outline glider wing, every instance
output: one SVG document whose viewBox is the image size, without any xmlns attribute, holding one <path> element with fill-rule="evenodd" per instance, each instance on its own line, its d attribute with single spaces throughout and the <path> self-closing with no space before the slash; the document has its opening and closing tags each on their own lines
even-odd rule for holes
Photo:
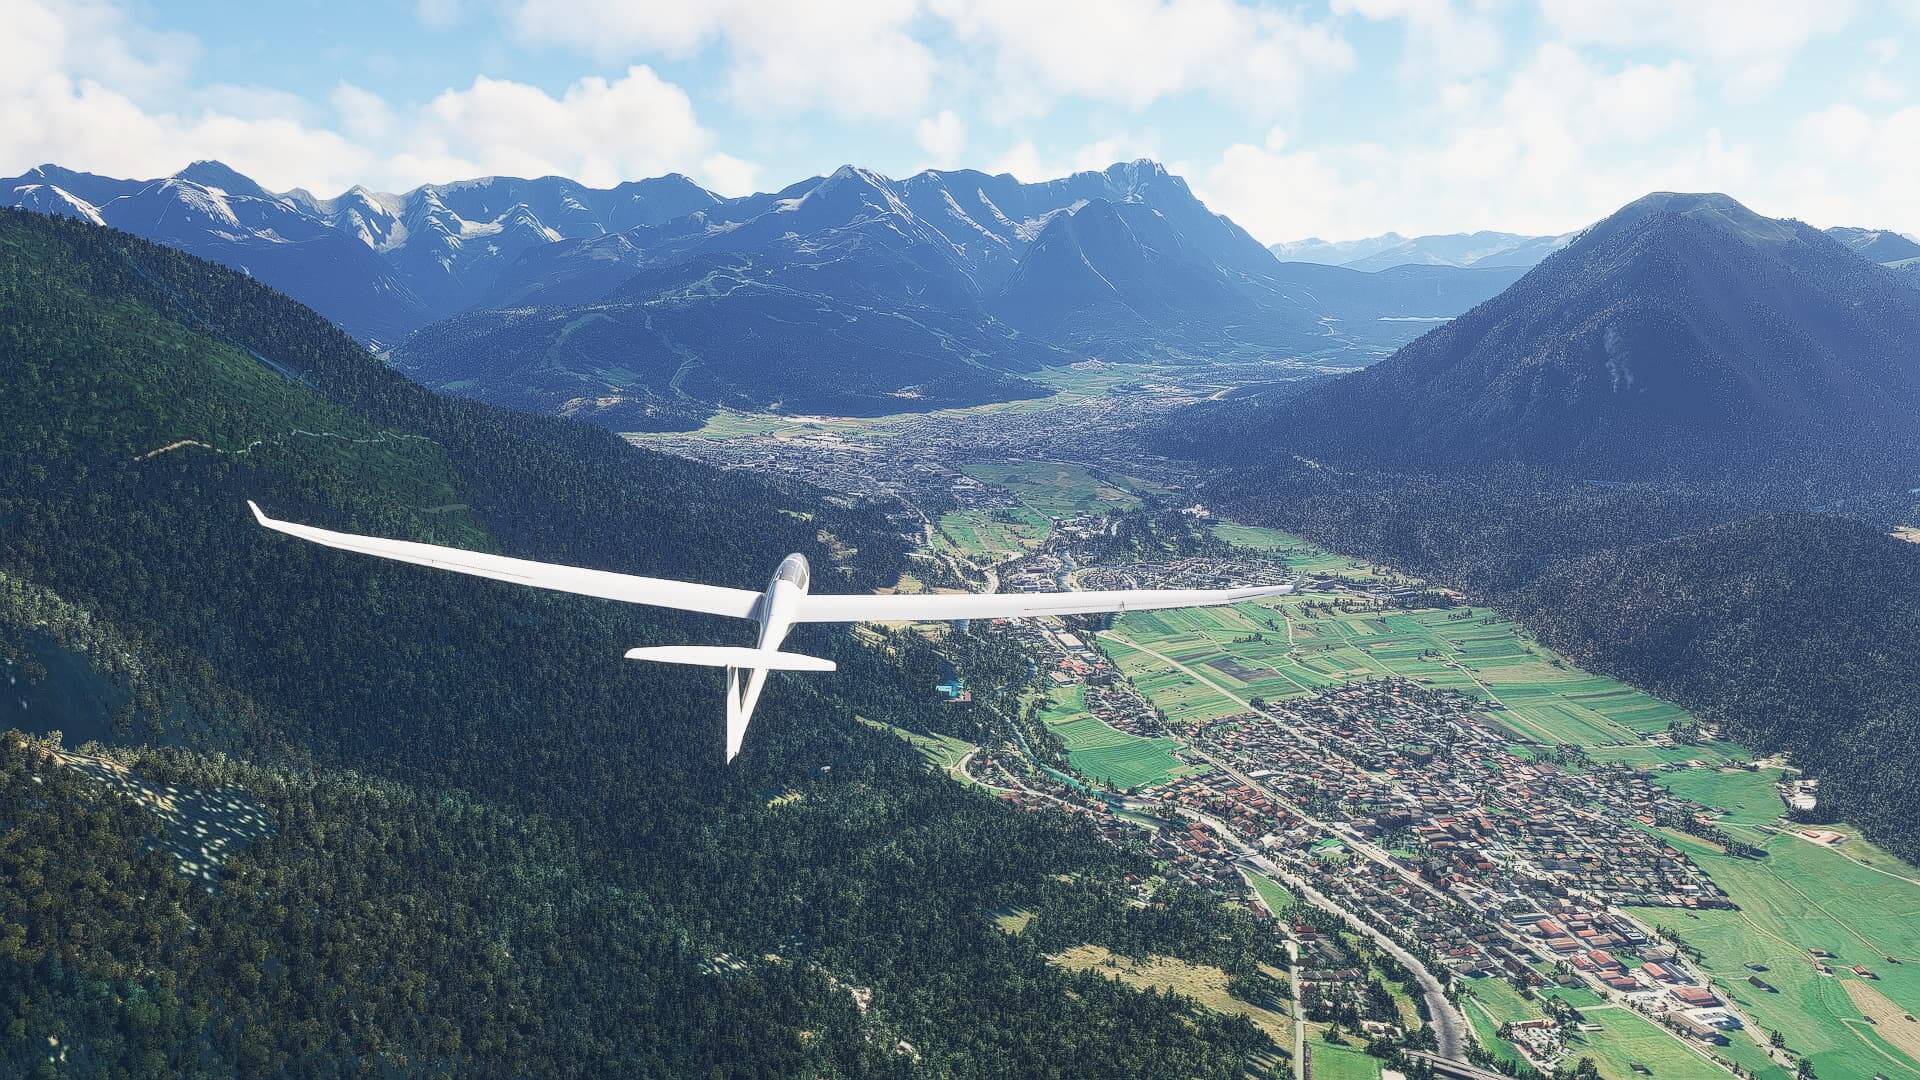
<svg viewBox="0 0 1920 1080">
<path fill-rule="evenodd" d="M 1143 590 L 1025 593 L 876 595 L 810 595 L 802 597 L 794 617 L 796 622 L 903 622 L 1081 614 L 1224 605 L 1292 592 L 1292 584 L 1213 590 Z"/>
<path fill-rule="evenodd" d="M 263 527 L 326 546 L 490 579 L 619 601 L 743 618 L 752 617 L 763 594 L 752 591 L 537 562 L 469 550 L 337 532 L 268 518 L 254 502 L 247 503 Z"/>
</svg>

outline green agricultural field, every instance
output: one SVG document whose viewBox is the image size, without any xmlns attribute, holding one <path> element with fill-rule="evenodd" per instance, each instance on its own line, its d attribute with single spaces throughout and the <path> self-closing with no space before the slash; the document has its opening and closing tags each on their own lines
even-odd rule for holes
<svg viewBox="0 0 1920 1080">
<path fill-rule="evenodd" d="M 1009 491 L 1026 506 L 1043 517 L 1057 519 L 1109 509 L 1130 509 L 1139 505 L 1139 499 L 1132 493 L 1095 476 L 1083 466 L 1070 463 L 1043 461 L 968 463 L 961 470 L 985 483 Z"/>
<path fill-rule="evenodd" d="M 1920 1011 L 1920 871 L 1857 839 L 1831 850 L 1794 836 L 1777 833 L 1765 842 L 1766 860 L 1734 859 L 1697 842 L 1677 841 L 1732 897 L 1740 909 L 1686 914 L 1670 909 L 1636 909 L 1641 921 L 1666 926 L 1704 954 L 1704 967 L 1716 984 L 1764 1028 L 1783 1032 L 1791 1050 L 1808 1055 L 1820 1077 L 1882 1076 L 1920 1080 L 1919 1033 L 1909 1029 L 1903 1015 Z M 1858 999 L 1886 999 L 1893 1011 L 1868 1024 Z M 1808 948 L 1832 951 L 1834 977 L 1816 972 Z M 1749 963 L 1768 967 L 1760 977 L 1778 990 L 1771 994 L 1748 984 Z M 1878 979 L 1858 979 L 1848 968 L 1862 965 Z"/>
<path fill-rule="evenodd" d="M 1499 1027 L 1509 1021 L 1533 1018 L 1543 1015 L 1537 1007 L 1521 998 L 1510 985 L 1497 978 L 1468 979 L 1460 1004 L 1462 1011 L 1473 1028 L 1476 1040 L 1501 1060 L 1516 1065 L 1524 1064 L 1525 1060 L 1514 1046 L 1499 1037 Z"/>
<path fill-rule="evenodd" d="M 1200 680 L 1159 658 L 1103 634 L 1096 638 L 1096 642 L 1128 679 L 1176 726 L 1197 725 L 1248 710 L 1222 693 L 1214 686 Z"/>
<path fill-rule="evenodd" d="M 1556 998 L 1566 1002 L 1577 1009 L 1602 1004 L 1604 999 L 1596 992 L 1584 986 L 1570 987 L 1550 986 L 1541 991 L 1543 996 Z M 1542 964 L 1543 973 L 1550 973 L 1547 965 Z"/>
<path fill-rule="evenodd" d="M 1381 1076 L 1382 1066 L 1380 1060 L 1350 1046 L 1336 1046 L 1315 1039 L 1306 1044 L 1314 1080 L 1377 1080 Z"/>
<path fill-rule="evenodd" d="M 913 745 L 930 767 L 959 778 L 958 767 L 965 758 L 978 749 L 977 745 L 951 736 L 919 733 L 882 722 L 856 717 L 861 723 L 897 736 Z"/>
<path fill-rule="evenodd" d="M 1273 551 L 1306 546 L 1306 542 L 1294 535 L 1277 529 L 1226 522 L 1220 522 L 1214 526 L 1212 531 L 1216 537 L 1227 544 L 1252 550 Z"/>
<path fill-rule="evenodd" d="M 1383 573 L 1380 569 L 1357 559 L 1332 553 L 1294 534 L 1281 530 L 1222 521 L 1216 524 L 1213 530 L 1216 537 L 1232 546 L 1281 554 L 1289 569 L 1302 574 L 1335 576 L 1365 580 L 1380 577 Z"/>
<path fill-rule="evenodd" d="M 1733 824 L 1754 825 L 1775 822 L 1783 816 L 1784 806 L 1775 787 L 1784 770 L 1773 768 L 1751 771 L 1733 768 L 1695 768 L 1657 774 L 1656 781 L 1676 794 L 1717 810 L 1727 811 L 1722 821 Z"/>
<path fill-rule="evenodd" d="M 1616 748 L 1619 759 L 1652 766 L 1667 760 L 1732 760 L 1732 754 L 1712 748 L 1687 748 L 1680 754 L 1644 741 L 1688 714 L 1682 709 L 1612 679 L 1584 672 L 1536 641 L 1522 627 L 1483 608 L 1339 611 L 1333 596 L 1312 593 L 1234 607 L 1127 613 L 1116 621 L 1113 635 L 1101 639 L 1109 654 L 1174 721 L 1196 723 L 1245 710 L 1231 698 L 1280 700 L 1307 695 L 1354 680 L 1399 676 L 1434 689 L 1459 689 L 1489 701 L 1489 714 L 1526 742 L 1578 744 L 1592 749 Z"/>
<path fill-rule="evenodd" d="M 1068 759 L 1074 769 L 1087 776 L 1126 790 L 1162 783 L 1174 778 L 1206 772 L 1206 767 L 1187 764 L 1173 755 L 1172 751 L 1182 746 L 1177 740 L 1166 738 L 1142 739 L 1121 733 L 1129 742 L 1123 745 L 1106 746 L 1068 752 Z"/>
<path fill-rule="evenodd" d="M 1481 977 L 1464 981 L 1473 1001 L 1491 1017 L 1496 1027 L 1507 1022 L 1537 1018 L 1544 1015 L 1538 1003 L 1522 997 L 1519 991 L 1504 979 L 1495 977 Z"/>
<path fill-rule="evenodd" d="M 1649 743 L 1626 746 L 1587 747 L 1589 755 L 1596 761 L 1651 768 L 1694 761 L 1717 765 L 1751 760 L 1752 755 L 1746 748 L 1723 740 L 1713 740 L 1694 745 L 1660 745 Z"/>
<path fill-rule="evenodd" d="M 1025 506 L 1011 508 L 952 510 L 940 516 L 935 544 L 947 547 L 963 558 L 973 562 L 992 563 L 1015 557 L 1040 545 L 1051 532 L 1051 522 Z"/>
<path fill-rule="evenodd" d="M 1658 1080 L 1726 1080 L 1727 1072 L 1671 1033 L 1629 1009 L 1616 1005 L 1604 1005 L 1582 1010 L 1588 1024 L 1600 1025 L 1601 1031 L 1576 1033 L 1569 1038 L 1570 1063 L 1583 1057 L 1592 1059 L 1606 1080 L 1641 1080 L 1646 1074 L 1634 1071 L 1637 1064 Z"/>
<path fill-rule="evenodd" d="M 1183 744 L 1173 738 L 1146 738 L 1114 729 L 1085 711 L 1083 686 L 1057 688 L 1049 693 L 1041 719 L 1063 742 L 1069 764 L 1082 775 L 1128 790 L 1207 771 L 1205 767 L 1188 764 L 1172 754 Z"/>
<path fill-rule="evenodd" d="M 742 437 L 781 437 L 828 432 L 850 437 L 871 434 L 879 425 L 879 420 L 862 418 L 800 417 L 746 412 L 723 408 L 715 412 L 695 434 L 703 438 L 718 440 Z M 629 438 L 638 441 L 654 438 L 680 436 L 681 432 L 637 433 Z"/>
<path fill-rule="evenodd" d="M 1250 873 L 1247 875 L 1251 886 L 1272 912 L 1278 913 L 1292 907 L 1297 901 L 1291 891 L 1278 882 L 1263 875 Z"/>
<path fill-rule="evenodd" d="M 1650 1068 L 1654 1077 L 1725 1078 L 1727 1072 L 1710 1062 L 1676 1035 L 1621 1007 L 1603 1004 L 1597 995 L 1586 989 L 1555 989 L 1547 991 L 1583 1010 L 1587 1023 L 1598 1025 L 1601 1030 L 1581 1033 L 1571 1040 L 1572 1052 L 1569 1064 L 1583 1057 L 1592 1058 L 1604 1077 L 1626 1080 L 1639 1080 L 1644 1074 L 1634 1072 L 1635 1063 Z M 1524 1060 L 1515 1048 L 1497 1037 L 1501 1024 L 1545 1016 L 1539 1003 L 1525 998 L 1502 978 L 1469 979 L 1461 1003 L 1479 1041 L 1503 1060 L 1518 1064 Z M 1749 1041 L 1745 1055 L 1737 1045 L 1730 1056 L 1748 1069 L 1764 1068 L 1764 1060 Z"/>
</svg>

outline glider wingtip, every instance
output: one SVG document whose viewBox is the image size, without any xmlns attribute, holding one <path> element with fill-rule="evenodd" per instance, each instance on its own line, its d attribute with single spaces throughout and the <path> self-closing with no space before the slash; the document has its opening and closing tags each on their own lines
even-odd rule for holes
<svg viewBox="0 0 1920 1080">
<path fill-rule="evenodd" d="M 257 523 L 263 525 L 267 524 L 268 519 L 256 502 L 254 500 L 248 499 L 246 503 Z"/>
</svg>

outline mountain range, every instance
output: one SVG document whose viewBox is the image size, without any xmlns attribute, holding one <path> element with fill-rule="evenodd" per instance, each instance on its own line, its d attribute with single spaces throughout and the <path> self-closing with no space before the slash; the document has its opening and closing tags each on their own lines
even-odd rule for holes
<svg viewBox="0 0 1920 1080">
<path fill-rule="evenodd" d="M 1920 244 L 1910 237 L 1892 230 L 1849 227 L 1833 227 L 1826 230 L 1828 234 L 1865 258 L 1888 265 L 1909 264 L 1920 258 Z"/>
<path fill-rule="evenodd" d="M 1280 261 L 1158 164 L 1138 160 L 1038 184 L 972 171 L 929 171 L 898 181 L 852 165 L 775 191 L 726 200 L 677 175 L 594 189 L 563 178 L 493 178 L 424 186 L 399 196 L 357 188 L 327 200 L 299 190 L 276 195 L 218 162 L 200 162 L 159 181 L 118 180 L 46 165 L 0 184 L 0 202 L 111 225 L 230 265 L 309 304 L 426 384 L 516 407 L 585 416 L 612 428 L 691 427 L 719 404 L 786 411 L 870 413 L 976 404 L 1044 393 L 1024 374 L 1085 358 L 1218 360 L 1317 357 L 1352 366 L 1372 361 L 1427 327 L 1499 292 L 1520 272 L 1512 267 L 1410 266 L 1376 274 Z"/>
<path fill-rule="evenodd" d="M 1532 267 L 1571 241 L 1575 235 L 1539 236 L 1480 230 L 1473 233 L 1439 234 L 1408 237 L 1392 232 L 1354 240 L 1328 241 L 1315 237 L 1269 245 L 1269 249 L 1280 261 L 1313 263 L 1373 271 L 1406 265 L 1444 265 L 1460 267 Z M 1920 260 L 1920 242 L 1894 230 L 1836 226 L 1825 230 L 1829 235 L 1872 261 L 1904 268 Z"/>
<path fill-rule="evenodd" d="M 1569 241 L 1572 235 L 1538 236 L 1491 231 L 1468 233 L 1424 235 L 1409 238 L 1393 232 L 1356 240 L 1330 242 L 1316 238 L 1273 244 L 1268 248 L 1279 260 L 1335 265 L 1366 271 L 1375 271 L 1410 265 L 1494 268 L 1532 267 Z"/>
<path fill-rule="evenodd" d="M 1388 468 L 1422 470 L 1532 468 L 1596 479 L 1728 478 L 1779 475 L 1858 479 L 1909 477 L 1920 464 L 1920 295 L 1908 278 L 1861 256 L 1843 240 L 1796 221 L 1764 218 L 1725 195 L 1657 193 L 1636 201 L 1588 229 L 1506 291 L 1373 366 L 1285 400 L 1215 410 L 1229 429 L 1303 454 Z"/>
<path fill-rule="evenodd" d="M 115 227 L 236 268 L 311 306 L 363 341 L 390 345 L 414 329 L 473 305 L 491 285 L 500 268 L 529 247 L 660 222 L 716 203 L 719 198 L 678 174 L 597 190 L 557 176 L 530 181 L 499 177 L 420 187 L 399 196 L 356 187 L 333 199 L 320 199 L 301 189 L 275 195 L 221 162 L 197 161 L 170 177 L 146 181 L 117 179 L 46 165 L 0 183 L 0 204 L 69 216 Z"/>
<path fill-rule="evenodd" d="M 463 390 L 478 383 L 490 401 L 587 416 L 620 429 L 684 425 L 715 403 L 748 409 L 865 414 L 982 403 L 1045 392 L 1020 375 L 1078 359 L 1247 358 L 1338 355 L 1369 360 L 1425 326 L 1396 319 L 1442 317 L 1493 294 L 1512 280 L 1503 272 L 1415 268 L 1383 275 L 1279 263 L 1236 224 L 1204 207 L 1180 178 L 1143 160 L 1036 185 L 977 172 L 925 172 L 899 182 L 852 165 L 768 195 L 734 200 L 665 224 L 530 249 L 501 273 L 493 292 L 475 310 L 422 330 L 393 351 L 393 363 L 429 385 Z"/>
</svg>

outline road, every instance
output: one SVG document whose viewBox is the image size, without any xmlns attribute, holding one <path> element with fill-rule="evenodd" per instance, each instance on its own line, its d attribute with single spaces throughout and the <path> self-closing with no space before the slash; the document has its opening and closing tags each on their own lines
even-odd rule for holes
<svg viewBox="0 0 1920 1080">
<path fill-rule="evenodd" d="M 1425 965 L 1385 933 L 1323 895 L 1307 882 L 1262 856 L 1254 856 L 1256 868 L 1277 878 L 1309 902 L 1340 917 L 1356 930 L 1368 936 L 1411 973 L 1421 989 L 1435 1033 L 1439 1056 L 1454 1061 L 1464 1061 L 1468 1027 L 1466 1019 L 1446 996 L 1444 987 Z"/>
<path fill-rule="evenodd" d="M 1243 840 L 1223 822 L 1202 812 L 1180 806 L 1176 811 L 1180 816 L 1203 823 L 1240 853 L 1242 861 L 1254 870 L 1279 880 L 1314 905 L 1337 915 L 1356 930 L 1370 938 L 1411 973 L 1421 988 L 1440 1053 L 1449 1059 L 1465 1061 L 1464 1049 L 1468 1028 L 1466 1019 L 1446 996 L 1444 986 L 1420 960 L 1381 930 L 1325 896 L 1303 879 L 1273 861 Z"/>
<path fill-rule="evenodd" d="M 1386 933 L 1372 926 L 1256 852 L 1251 856 L 1298 886 L 1311 902 L 1333 912 L 1377 942 L 1414 975 L 1426 998 L 1441 1054 L 1450 1059 L 1463 1061 L 1467 1022 L 1455 1006 L 1446 998 L 1443 985 L 1422 963 Z M 1396 862 L 1388 853 L 1341 825 L 1322 821 L 1225 761 L 1191 742 L 1186 748 L 1247 787 L 1263 795 L 1317 829 L 1340 837 L 1351 849 L 1383 865 L 1412 884 L 1451 904 L 1457 901 Z M 1170 664 L 1255 713 L 1261 713 L 1251 703 L 1176 660 L 1110 632 L 1108 636 Z M 1238 845 L 1238 839 L 1228 832 L 1224 833 Z"/>
<path fill-rule="evenodd" d="M 1285 943 L 1289 958 L 1288 982 L 1291 994 L 1291 1015 L 1293 1022 L 1293 1071 L 1295 1080 L 1306 1080 L 1305 1027 L 1303 996 L 1298 976 L 1300 956 L 1299 945 L 1288 928 Z M 1243 867 L 1242 874 L 1247 881 L 1251 897 L 1255 903 L 1278 921 L 1281 913 L 1270 906 L 1258 889 L 1253 887 L 1251 872 Z"/>
</svg>

